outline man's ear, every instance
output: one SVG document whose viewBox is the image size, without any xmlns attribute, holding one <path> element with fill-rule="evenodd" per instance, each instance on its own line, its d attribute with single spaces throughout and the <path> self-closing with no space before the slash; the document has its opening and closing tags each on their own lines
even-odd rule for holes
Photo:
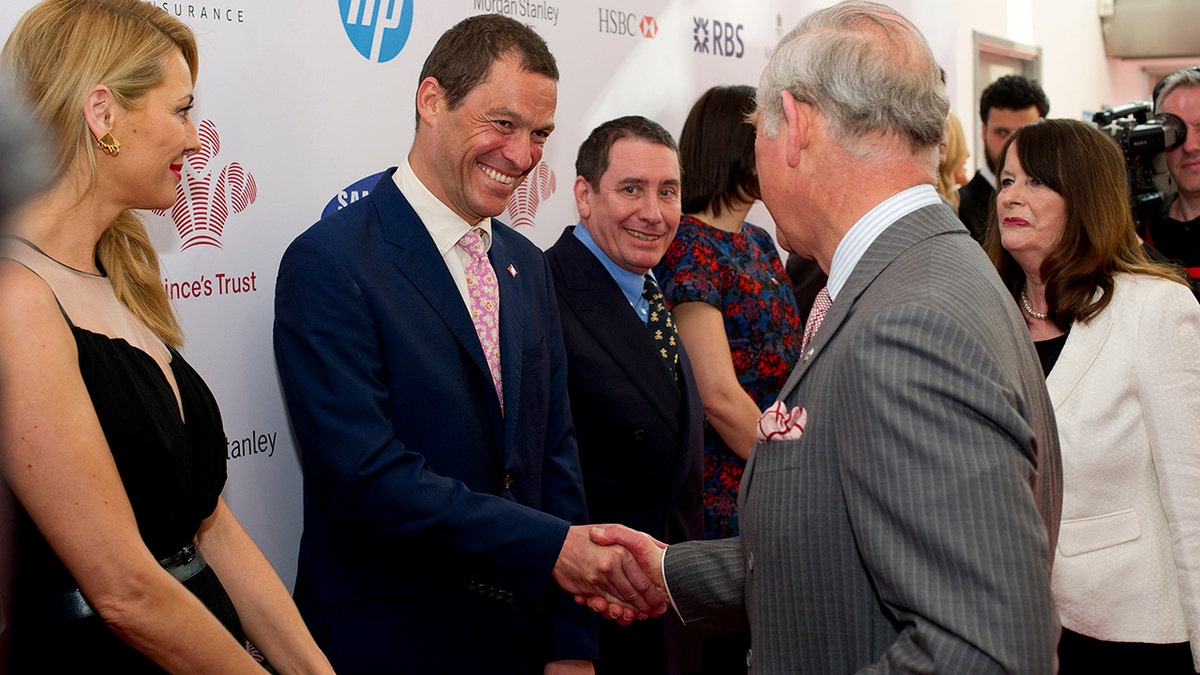
<svg viewBox="0 0 1200 675">
<path fill-rule="evenodd" d="M 815 109 L 811 104 L 796 101 L 789 91 L 784 91 L 780 94 L 782 101 L 782 110 L 785 122 L 785 155 L 788 165 L 794 168 L 799 164 L 801 152 L 809 146 Z"/>
<path fill-rule="evenodd" d="M 111 91 L 106 85 L 97 84 L 85 98 L 83 109 L 84 118 L 94 138 L 99 139 L 112 130 L 115 116 L 119 113 L 120 109 Z"/>
<path fill-rule="evenodd" d="M 416 94 L 416 109 L 423 124 L 432 126 L 439 115 L 445 111 L 447 107 L 444 92 L 436 78 L 431 76 L 426 78 L 419 84 Z"/>
<path fill-rule="evenodd" d="M 582 176 L 577 176 L 576 180 L 573 186 L 573 191 L 577 207 L 581 220 L 586 220 L 590 218 L 590 204 L 589 199 L 592 193 L 591 187 L 587 180 Z"/>
</svg>

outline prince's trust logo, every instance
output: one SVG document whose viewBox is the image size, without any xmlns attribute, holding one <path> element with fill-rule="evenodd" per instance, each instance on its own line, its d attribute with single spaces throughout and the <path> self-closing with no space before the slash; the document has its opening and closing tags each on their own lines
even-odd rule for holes
<svg viewBox="0 0 1200 675">
<path fill-rule="evenodd" d="M 357 51 L 371 62 L 384 63 L 396 57 L 404 47 L 410 34 L 413 16 L 413 0 L 338 0 L 342 21 L 348 37 Z"/>
<path fill-rule="evenodd" d="M 514 191 L 507 203 L 506 210 L 510 219 L 509 224 L 513 227 L 526 226 L 533 227 L 539 204 L 549 198 L 556 190 L 556 176 L 546 163 L 539 163 L 529 174 L 526 178 Z"/>
<path fill-rule="evenodd" d="M 213 161 L 220 152 L 220 138 L 213 121 L 205 119 L 201 123 L 197 132 L 201 143 L 200 151 L 186 157 L 182 177 L 176 189 L 177 199 L 169 214 L 181 238 L 181 251 L 200 245 L 222 248 L 221 239 L 228 216 L 243 211 L 257 200 L 257 190 L 253 175 L 237 162 L 229 163 L 218 170 Z M 155 214 L 167 216 L 167 210 L 153 210 Z"/>
</svg>

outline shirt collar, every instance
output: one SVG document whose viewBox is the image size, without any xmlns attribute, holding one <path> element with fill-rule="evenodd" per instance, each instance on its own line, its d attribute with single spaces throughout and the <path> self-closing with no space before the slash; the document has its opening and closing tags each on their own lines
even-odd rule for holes
<svg viewBox="0 0 1200 675">
<path fill-rule="evenodd" d="M 995 175 L 991 170 L 986 164 L 978 170 L 978 173 L 984 177 L 994 190 L 997 188 L 997 179 Z"/>
<path fill-rule="evenodd" d="M 643 294 L 645 276 L 654 276 L 649 272 L 645 275 L 640 275 L 625 269 L 616 264 L 599 246 L 583 224 L 579 223 L 574 227 L 573 234 L 600 262 L 609 273 L 631 304 L 636 304 Z"/>
<path fill-rule="evenodd" d="M 879 235 L 897 220 L 921 208 L 940 203 L 940 198 L 933 185 L 923 184 L 902 191 L 885 200 L 870 210 L 849 229 L 836 248 L 831 262 L 827 286 L 831 299 L 835 299 L 866 251 Z"/>
<path fill-rule="evenodd" d="M 444 257 L 472 227 L 480 228 L 485 248 L 490 249 L 492 235 L 490 218 L 484 218 L 475 224 L 467 222 L 442 202 L 419 180 L 407 159 L 397 167 L 393 177 L 395 183 L 427 229 L 440 254 Z"/>
</svg>

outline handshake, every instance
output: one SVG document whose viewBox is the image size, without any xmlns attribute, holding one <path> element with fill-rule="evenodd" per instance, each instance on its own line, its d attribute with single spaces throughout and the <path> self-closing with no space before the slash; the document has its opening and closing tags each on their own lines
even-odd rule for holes
<svg viewBox="0 0 1200 675">
<path fill-rule="evenodd" d="M 669 608 L 663 573 L 663 557 L 666 545 L 645 534 L 619 524 L 571 526 L 551 576 L 565 590 L 573 595 L 577 603 L 587 605 L 591 610 L 624 626 L 636 620 L 660 616 Z"/>
</svg>

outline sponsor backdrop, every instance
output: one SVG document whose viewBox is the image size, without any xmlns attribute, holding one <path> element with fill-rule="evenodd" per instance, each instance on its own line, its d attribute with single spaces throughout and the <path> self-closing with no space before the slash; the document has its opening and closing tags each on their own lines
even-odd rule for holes
<svg viewBox="0 0 1200 675">
<path fill-rule="evenodd" d="M 577 221 L 571 189 L 576 148 L 592 127 L 624 114 L 645 114 L 678 135 L 692 101 L 708 87 L 719 84 L 755 84 L 773 44 L 807 12 L 828 2 L 784 0 L 599 0 L 215 0 L 211 2 L 151 2 L 189 24 L 198 35 L 201 59 L 194 114 L 203 150 L 187 160 L 176 206 L 147 216 L 154 243 L 163 256 L 163 281 L 186 330 L 185 354 L 206 379 L 220 402 L 228 439 L 227 502 L 290 586 L 295 577 L 295 560 L 302 523 L 300 469 L 275 370 L 271 337 L 274 282 L 281 253 L 294 237 L 320 217 L 366 195 L 381 171 L 404 160 L 414 129 L 413 94 L 423 59 L 443 31 L 467 15 L 496 12 L 529 24 L 547 40 L 561 67 L 555 130 L 543 158 L 500 216 L 544 249 L 552 245 L 564 227 Z M 893 4 L 922 28 L 941 61 L 952 66 L 953 1 L 899 0 Z M 33 0 L 6 0 L 0 4 L 0 35 L 6 36 Z M 773 229 L 768 213 L 758 205 L 750 220 Z"/>
</svg>

